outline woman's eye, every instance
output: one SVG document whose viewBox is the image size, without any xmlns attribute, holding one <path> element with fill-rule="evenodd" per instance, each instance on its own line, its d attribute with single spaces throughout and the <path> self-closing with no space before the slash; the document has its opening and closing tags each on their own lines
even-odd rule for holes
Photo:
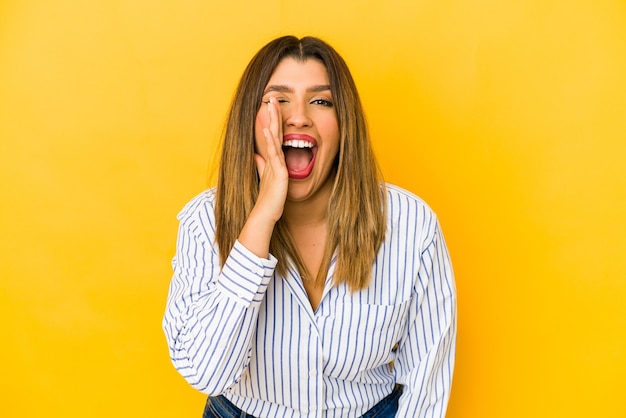
<svg viewBox="0 0 626 418">
<path fill-rule="evenodd" d="M 311 102 L 314 104 L 316 104 L 328 107 L 332 107 L 333 105 L 334 104 L 330 101 L 325 99 L 316 99 Z"/>
<path fill-rule="evenodd" d="M 285 98 L 280 98 L 273 96 L 274 102 L 279 103 L 286 103 L 289 101 Z M 266 99 L 261 101 L 265 104 L 269 104 L 269 98 Z"/>
</svg>

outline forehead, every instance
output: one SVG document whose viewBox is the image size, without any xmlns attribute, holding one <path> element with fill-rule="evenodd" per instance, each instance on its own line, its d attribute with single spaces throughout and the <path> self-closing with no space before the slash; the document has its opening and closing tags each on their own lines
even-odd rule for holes
<svg viewBox="0 0 626 418">
<path fill-rule="evenodd" d="M 307 85 L 314 85 L 329 84 L 327 70 L 324 64 L 317 59 L 309 58 L 303 61 L 288 57 L 278 63 L 268 82 L 268 86 L 275 84 L 290 86 Z"/>
</svg>

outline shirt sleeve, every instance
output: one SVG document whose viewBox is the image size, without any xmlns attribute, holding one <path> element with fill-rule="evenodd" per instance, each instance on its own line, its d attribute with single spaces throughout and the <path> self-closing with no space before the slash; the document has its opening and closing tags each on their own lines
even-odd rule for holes
<svg viewBox="0 0 626 418">
<path fill-rule="evenodd" d="M 277 261 L 272 255 L 268 260 L 257 257 L 236 241 L 222 269 L 217 250 L 214 245 L 214 225 L 212 208 L 199 205 L 196 211 L 186 212 L 180 223 L 173 266 L 174 273 L 170 286 L 163 323 L 172 363 L 182 376 L 195 388 L 210 395 L 218 395 L 237 382 L 249 363 L 252 339 L 256 329 L 259 308 L 273 274 Z"/>
<path fill-rule="evenodd" d="M 409 313 L 408 332 L 398 345 L 398 353 L 395 364 L 398 383 L 404 385 L 404 390 L 399 402 L 399 408 L 397 416 L 422 418 L 427 417 L 444 418 L 450 394 L 455 357 L 456 331 L 456 291 L 451 263 L 444 239 L 436 223 L 433 238 L 423 250 L 420 257 L 420 264 L 413 290 L 413 297 Z"/>
</svg>

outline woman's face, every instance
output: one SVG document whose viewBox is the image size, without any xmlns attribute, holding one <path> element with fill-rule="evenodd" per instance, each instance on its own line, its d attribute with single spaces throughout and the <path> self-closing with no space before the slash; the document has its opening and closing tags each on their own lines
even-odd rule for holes
<svg viewBox="0 0 626 418">
<path fill-rule="evenodd" d="M 290 58 L 284 58 L 276 68 L 264 90 L 263 103 L 268 102 L 271 96 L 278 105 L 279 116 L 282 120 L 283 150 L 289 174 L 288 200 L 302 201 L 311 197 L 322 188 L 332 188 L 334 177 L 334 164 L 339 148 L 339 128 L 327 72 L 325 66 L 319 61 L 315 59 L 300 61 Z M 255 123 L 255 136 L 256 152 L 267 160 L 266 145 L 263 129 L 269 127 L 270 122 L 267 106 L 261 104 Z"/>
</svg>

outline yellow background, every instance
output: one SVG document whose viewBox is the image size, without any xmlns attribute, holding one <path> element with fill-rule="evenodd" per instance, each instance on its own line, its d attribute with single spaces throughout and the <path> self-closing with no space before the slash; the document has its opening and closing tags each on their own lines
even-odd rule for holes
<svg viewBox="0 0 626 418">
<path fill-rule="evenodd" d="M 386 179 L 420 194 L 439 213 L 454 261 L 459 295 L 458 357 L 448 417 L 626 417 L 626 29 L 626 2 L 619 0 L 514 0 L 256 1 L 42 0 L 0 1 L 0 395 L 1 417 L 199 417 L 205 398 L 187 386 L 171 366 L 160 325 L 166 297 L 177 226 L 175 216 L 184 203 L 209 184 L 207 176 L 231 94 L 247 61 L 266 41 L 281 34 L 317 35 L 331 42 L 347 60 L 359 86 Z"/>
</svg>

